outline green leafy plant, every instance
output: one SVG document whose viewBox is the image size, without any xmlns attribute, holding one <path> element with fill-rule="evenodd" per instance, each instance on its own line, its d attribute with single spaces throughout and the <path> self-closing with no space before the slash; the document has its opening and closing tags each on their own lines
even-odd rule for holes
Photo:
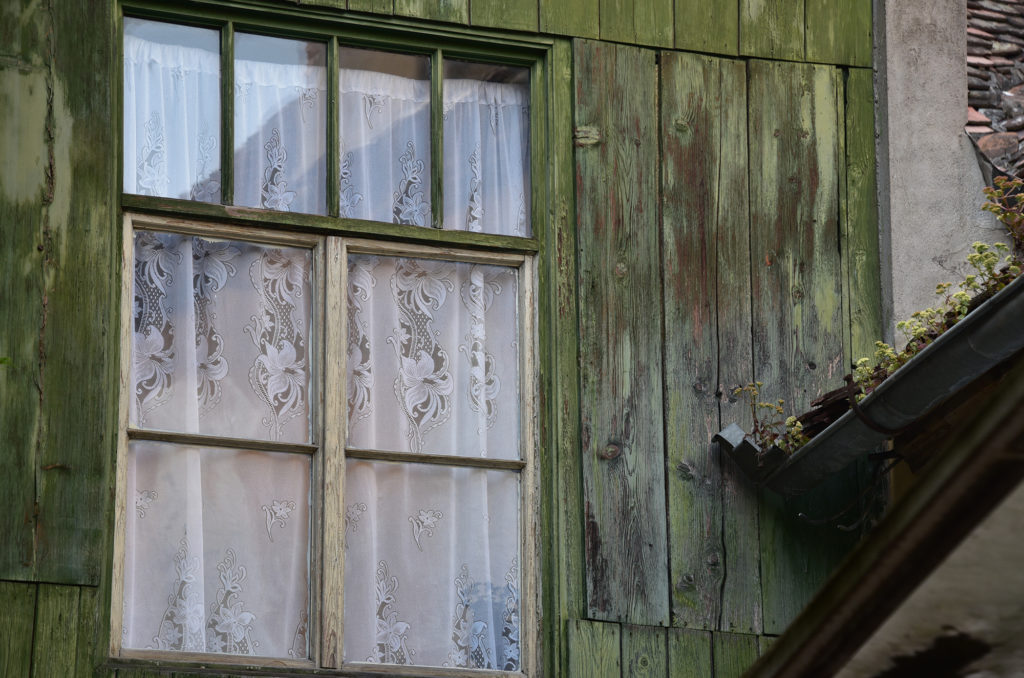
<svg viewBox="0 0 1024 678">
<path fill-rule="evenodd" d="M 1024 253 L 1024 181 L 1018 178 L 1008 179 L 1004 177 L 998 177 L 994 179 L 994 186 L 985 188 L 984 193 L 988 200 L 981 208 L 992 213 L 1005 225 L 1009 234 L 1013 241 L 1015 250 L 1019 253 Z"/>
<path fill-rule="evenodd" d="M 794 416 L 783 418 L 785 411 L 785 400 L 779 399 L 775 402 L 759 401 L 760 392 L 763 382 L 753 382 L 733 390 L 733 394 L 747 403 L 750 410 L 753 424 L 750 436 L 763 451 L 775 445 L 787 454 L 791 454 L 810 439 L 803 433 L 803 424 Z"/>
</svg>

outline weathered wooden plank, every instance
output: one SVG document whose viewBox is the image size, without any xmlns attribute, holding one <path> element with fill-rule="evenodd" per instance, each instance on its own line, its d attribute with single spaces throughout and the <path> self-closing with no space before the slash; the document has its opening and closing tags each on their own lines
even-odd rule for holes
<svg viewBox="0 0 1024 678">
<path fill-rule="evenodd" d="M 603 40 L 642 45 L 671 47 L 673 43 L 673 33 L 674 25 L 672 0 L 647 0 L 643 2 L 635 2 L 631 0 L 600 0 L 599 12 L 600 20 L 600 36 Z"/>
<path fill-rule="evenodd" d="M 380 14 L 392 14 L 394 10 L 394 4 L 393 0 L 348 0 L 348 9 L 356 11 L 370 12 Z"/>
<path fill-rule="evenodd" d="M 723 558 L 720 472 L 709 442 L 719 426 L 716 393 L 719 350 L 716 325 L 719 216 L 730 198 L 718 184 L 723 174 L 746 174 L 745 157 L 734 167 L 731 158 L 722 158 L 723 143 L 730 144 L 722 125 L 725 114 L 723 89 L 745 91 L 744 80 L 723 85 L 719 59 L 676 52 L 662 53 L 662 236 L 663 299 L 665 319 L 664 374 L 669 387 L 665 395 L 665 430 L 667 451 L 672 624 L 707 629 L 717 628 L 725 568 Z M 736 146 L 745 145 L 745 135 L 741 135 Z"/>
<path fill-rule="evenodd" d="M 845 113 L 846 219 L 844 251 L 849 257 L 847 292 L 850 299 L 851 350 L 853 359 L 873 355 L 874 342 L 882 337 L 880 266 L 878 244 L 875 159 L 873 75 L 871 69 L 850 69 L 846 82 Z"/>
<path fill-rule="evenodd" d="M 764 655 L 773 644 L 778 640 L 778 636 L 770 636 L 760 635 L 758 638 L 758 656 Z"/>
<path fill-rule="evenodd" d="M 816 62 L 869 67 L 872 62 L 872 0 L 804 0 L 806 4 L 806 60 Z"/>
<path fill-rule="evenodd" d="M 739 46 L 739 4 L 734 0 L 675 0 L 675 45 L 677 49 L 732 55 L 738 54 Z"/>
<path fill-rule="evenodd" d="M 804 0 L 740 0 L 740 55 L 777 59 L 802 60 L 804 56 Z"/>
<path fill-rule="evenodd" d="M 756 660 L 758 656 L 758 636 L 754 635 L 723 632 L 715 632 L 713 641 L 714 673 L 714 678 L 739 678 Z"/>
<path fill-rule="evenodd" d="M 550 673 L 568 675 L 561 620 L 582 618 L 586 611 L 580 442 L 579 363 L 576 252 L 574 153 L 571 142 L 573 121 L 572 50 L 569 40 L 556 40 L 551 51 L 549 78 L 552 85 L 549 98 L 551 128 L 550 147 L 552 188 L 548 218 L 552 228 L 547 260 L 540 268 L 539 290 L 555 290 L 554 295 L 541 295 L 542 303 L 553 301 L 552 308 L 542 306 L 541 318 L 548 317 L 546 330 L 542 327 L 541 335 L 552 338 L 549 349 L 551 378 L 543 383 L 542 392 L 550 393 L 548 417 L 541 422 L 554 426 L 554 454 L 550 456 L 553 495 L 541 507 L 550 512 L 555 534 L 559 535 L 556 548 L 543 550 L 556 562 L 544 572 L 556 572 L 557 615 L 545 615 L 552 627 L 546 639 L 550 644 L 552 658 L 560 670 L 549 669 Z M 552 440 L 550 435 L 542 432 L 542 440 Z"/>
<path fill-rule="evenodd" d="M 469 0 L 394 0 L 394 11 L 395 15 L 465 24 L 469 22 Z"/>
<path fill-rule="evenodd" d="M 714 675 L 712 652 L 712 632 L 683 629 L 668 629 L 668 656 L 669 660 L 668 673 L 669 678 L 706 678 Z"/>
<path fill-rule="evenodd" d="M 804 410 L 815 396 L 833 386 L 842 375 L 845 325 L 842 315 L 842 282 L 838 235 L 838 185 L 839 141 L 836 108 L 838 70 L 830 67 L 753 60 L 749 65 L 750 167 L 754 371 L 756 379 L 763 382 L 762 400 L 785 399 L 792 412 Z M 765 492 L 759 515 L 764 631 L 778 634 L 810 598 L 845 551 L 846 543 L 833 527 L 812 527 L 796 517 L 802 512 L 815 517 L 828 515 L 853 495 L 841 477 L 803 498 L 787 501 Z"/>
<path fill-rule="evenodd" d="M 618 624 L 583 620 L 569 620 L 567 624 L 568 668 L 568 676 L 586 676 L 590 678 L 620 678 L 621 670 L 620 647 L 620 628 Z"/>
<path fill-rule="evenodd" d="M 40 393 L 43 409 L 36 460 L 37 498 L 35 576 L 41 581 L 97 585 L 103 557 L 103 515 L 110 496 L 108 467 L 116 425 L 116 364 L 118 339 L 116 309 L 118 259 L 114 227 L 116 132 L 111 125 L 110 97 L 105 88 L 97 88 L 82 74 L 108 73 L 113 46 L 105 37 L 113 34 L 113 7 L 61 2 L 51 6 L 53 29 L 53 96 L 48 106 L 47 128 L 54 133 L 47 140 L 51 160 L 39 242 L 45 291 L 39 314 Z M 97 39 L 78 40 L 83 31 Z"/>
<path fill-rule="evenodd" d="M 0 582 L 0 629 L 4 629 L 0 636 L 0 676 L 30 676 L 32 653 L 32 640 L 37 592 L 37 585 L 29 583 Z"/>
<path fill-rule="evenodd" d="M 538 31 L 538 0 L 473 0 L 470 6 L 470 20 L 472 25 L 477 26 L 501 28 L 534 32 Z"/>
<path fill-rule="evenodd" d="M 621 628 L 621 657 L 622 675 L 637 678 L 653 677 L 665 678 L 668 668 L 668 663 L 666 639 L 666 631 L 665 627 L 624 625 Z"/>
<path fill-rule="evenodd" d="M 76 648 L 75 673 L 76 678 L 110 678 L 114 675 L 112 670 L 99 668 L 107 658 L 109 625 L 98 587 L 80 587 L 79 592 L 78 622 Z"/>
<path fill-rule="evenodd" d="M 588 605 L 590 617 L 655 625 L 668 624 L 667 560 L 662 405 L 660 279 L 657 164 L 656 92 L 654 53 L 639 48 L 578 40 L 574 45 L 576 78 L 577 214 L 579 229 L 579 256 L 582 441 Z"/>
<path fill-rule="evenodd" d="M 49 678 L 55 676 L 73 676 L 75 672 L 77 645 L 77 636 L 75 632 L 78 624 L 79 587 L 62 585 L 39 584 L 36 608 L 35 629 L 33 639 L 32 676 L 40 678 Z"/>
<path fill-rule="evenodd" d="M 539 7 L 540 32 L 585 38 L 598 38 L 600 34 L 599 15 L 599 0 L 539 0 Z"/>
</svg>

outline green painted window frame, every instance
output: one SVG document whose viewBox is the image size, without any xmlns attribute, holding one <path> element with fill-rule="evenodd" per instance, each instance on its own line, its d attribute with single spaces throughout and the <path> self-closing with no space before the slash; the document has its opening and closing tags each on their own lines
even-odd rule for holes
<svg viewBox="0 0 1024 678">
<path fill-rule="evenodd" d="M 555 260 L 556 229 L 571 229 L 572 177 L 556 176 L 556 167 L 571 168 L 571 130 L 566 116 L 572 83 L 555 75 L 569 68 L 569 42 L 548 37 L 470 28 L 306 6 L 284 6 L 264 0 L 121 0 L 116 13 L 111 78 L 114 99 L 117 179 L 122 214 L 185 219 L 221 227 L 239 226 L 306 235 L 352 237 L 463 252 L 481 251 L 522 255 L 534 261 L 536 360 L 533 372 L 538 399 L 533 426 L 537 485 L 534 528 L 544 534 L 534 559 L 533 577 L 538 581 L 535 610 L 540 619 L 521 622 L 534 638 L 533 661 L 522 669 L 522 675 L 550 674 L 558 662 L 559 640 L 554 606 L 561 595 L 553 589 L 559 574 L 553 533 L 556 488 L 554 451 L 561 446 L 554 408 L 557 388 L 573 400 L 575 379 L 559 379 L 553 372 L 576 369 L 570 365 L 554 366 L 555 354 L 566 352 L 554 334 L 574 336 L 576 324 L 555 319 L 558 300 L 575 296 L 575 265 Z M 236 29 L 282 37 L 325 41 L 328 53 L 328 215 L 315 215 L 231 206 L 233 185 L 233 83 L 229 75 L 221 79 L 222 204 L 122 193 L 123 153 L 122 18 L 126 16 L 213 28 L 221 31 L 222 74 L 232 73 L 233 36 Z M 432 228 L 338 217 L 339 163 L 337 118 L 337 54 L 339 45 L 400 51 L 430 56 L 432 69 L 431 168 Z M 531 238 L 441 229 L 438 222 L 443 211 L 441 58 L 528 67 L 530 74 L 530 116 Z M 109 666 L 150 668 L 170 663 L 184 670 L 209 666 L 215 655 L 178 660 L 121 657 L 110 654 Z M 288 667 L 290 674 L 346 675 L 368 669 L 325 668 L 321 653 L 308 668 Z M 414 667 L 414 675 L 510 676 L 515 673 Z M 282 670 L 271 663 L 216 663 L 219 671 L 245 668 L 246 673 L 274 675 Z M 387 665 L 379 673 L 391 675 L 413 675 Z M 319 564 L 313 563 L 314 576 L 321 576 Z M 570 234 L 565 243 L 571 248 L 575 239 Z"/>
</svg>

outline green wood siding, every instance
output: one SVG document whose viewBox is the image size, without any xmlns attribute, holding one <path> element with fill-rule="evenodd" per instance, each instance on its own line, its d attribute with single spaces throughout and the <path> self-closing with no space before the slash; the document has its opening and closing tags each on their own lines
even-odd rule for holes
<svg viewBox="0 0 1024 678">
<path fill-rule="evenodd" d="M 547 675 L 736 677 L 781 633 L 850 546 L 854 537 L 798 521 L 796 513 L 829 516 L 857 490 L 857 477 L 843 477 L 799 502 L 758 495 L 709 441 L 713 433 L 733 420 L 747 426 L 749 414 L 731 391 L 755 378 L 765 381 L 765 396 L 804 405 L 821 390 L 836 386 L 850 359 L 869 352 L 880 331 L 871 56 L 871 2 L 823 0 L 658 0 L 637 4 L 618 0 L 306 0 L 288 11 L 400 24 L 451 36 L 489 30 L 496 55 L 521 32 L 559 36 L 544 63 L 551 88 L 535 102 L 545 123 L 534 139 L 549 152 L 533 166 L 542 180 L 537 211 L 551 226 L 537 237 L 542 343 L 541 401 L 544 664 Z M 156 676 L 149 668 L 99 669 L 107 659 L 117 392 L 120 208 L 138 204 L 119 195 L 116 89 L 119 76 L 115 4 L 37 3 L 25 1 L 0 9 L 0 117 L 11 122 L 0 134 L 0 152 L 19 172 L 0 187 L 1 266 L 0 325 L 0 401 L 8 453 L 0 490 L 3 513 L 0 573 L 0 675 Z M 338 233 L 334 218 L 280 213 L 275 220 L 290 228 Z M 214 220 L 232 218 L 229 207 L 188 204 L 192 214 Z M 411 227 L 394 237 L 434 244 L 444 233 Z M 456 238 L 469 246 L 481 246 L 479 234 Z M 163 209 L 181 209 L 182 201 L 164 201 Z"/>
</svg>

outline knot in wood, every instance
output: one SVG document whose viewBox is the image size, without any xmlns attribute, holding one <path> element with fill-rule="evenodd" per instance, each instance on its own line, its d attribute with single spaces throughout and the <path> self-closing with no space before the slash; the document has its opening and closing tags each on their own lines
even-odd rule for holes
<svg viewBox="0 0 1024 678">
<path fill-rule="evenodd" d="M 595 126 L 582 125 L 575 128 L 573 137 L 574 143 L 577 147 L 583 147 L 597 144 L 602 141 L 602 136 L 600 130 Z"/>
<path fill-rule="evenodd" d="M 620 456 L 622 452 L 621 446 L 615 443 L 608 443 L 598 455 L 603 459 L 608 460 L 612 460 Z"/>
<path fill-rule="evenodd" d="M 681 576 L 676 586 L 677 590 L 686 591 L 695 589 L 695 576 L 691 573 L 683 573 Z"/>
<path fill-rule="evenodd" d="M 695 478 L 695 474 L 693 468 L 685 462 L 680 461 L 677 466 L 677 470 L 681 479 L 685 481 L 692 480 Z"/>
<path fill-rule="evenodd" d="M 616 277 L 621 278 L 625 277 L 628 271 L 627 266 L 622 262 L 618 262 L 613 269 L 613 273 Z"/>
</svg>

